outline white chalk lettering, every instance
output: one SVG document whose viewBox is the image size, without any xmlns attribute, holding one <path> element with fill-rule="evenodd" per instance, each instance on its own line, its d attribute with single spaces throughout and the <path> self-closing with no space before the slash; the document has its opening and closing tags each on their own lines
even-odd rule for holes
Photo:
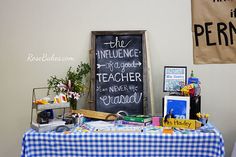
<svg viewBox="0 0 236 157">
<path fill-rule="evenodd" d="M 129 90 L 133 92 L 139 91 L 138 90 L 138 86 L 133 85 L 129 85 Z"/>
<path fill-rule="evenodd" d="M 128 46 L 131 41 L 131 40 L 126 43 L 125 42 L 124 40 L 119 40 L 118 36 L 117 38 L 116 36 L 115 41 L 110 41 L 106 43 L 103 44 L 111 46 L 109 47 L 111 48 L 124 48 Z"/>
<path fill-rule="evenodd" d="M 126 86 L 128 85 L 119 85 L 121 86 L 113 85 L 115 86 L 110 86 L 109 88 L 109 92 L 122 92 L 129 91 L 128 87 Z"/>
<path fill-rule="evenodd" d="M 114 64 L 111 60 L 110 62 L 106 64 L 106 68 L 108 68 L 112 73 L 113 71 L 113 64 Z"/>
<path fill-rule="evenodd" d="M 113 62 L 111 61 L 105 64 L 97 64 L 97 68 L 100 69 L 100 68 L 106 66 L 104 67 L 110 70 L 110 72 L 113 72 L 114 69 L 121 70 L 122 74 L 123 73 L 125 72 L 127 68 L 135 68 L 142 65 L 142 63 L 140 61 L 136 62 L 137 61 L 127 62 L 120 62 L 122 63 L 118 62 Z"/>
<path fill-rule="evenodd" d="M 138 61 L 138 62 L 133 61 L 132 63 L 121 63 L 120 67 L 123 69 L 120 71 L 125 72 L 126 68 L 136 68 L 137 66 L 141 66 L 142 63 Z"/>
<path fill-rule="evenodd" d="M 137 58 L 140 56 L 137 54 L 142 53 L 138 50 L 140 49 L 113 49 L 111 50 L 97 50 L 97 53 L 96 54 L 98 59 L 110 59 L 115 58 L 113 59 L 118 58 Z"/>
<path fill-rule="evenodd" d="M 132 95 L 125 95 L 113 96 L 107 95 L 100 97 L 100 99 L 104 105 L 109 106 L 107 105 L 114 104 L 128 104 L 132 103 L 139 104 L 142 99 L 142 93 L 136 93 L 136 92 Z"/>
<path fill-rule="evenodd" d="M 101 82 L 105 82 L 103 83 L 110 82 L 126 82 L 124 81 L 129 82 L 142 82 L 141 78 L 141 74 L 137 72 L 121 73 L 118 72 L 114 74 L 113 73 L 107 74 L 109 73 L 99 73 L 95 74 L 98 76 L 98 81 Z"/>
</svg>

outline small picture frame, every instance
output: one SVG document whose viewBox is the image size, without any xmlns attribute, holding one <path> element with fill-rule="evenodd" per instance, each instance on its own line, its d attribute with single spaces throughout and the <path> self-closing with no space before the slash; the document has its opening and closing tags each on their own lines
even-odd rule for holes
<svg viewBox="0 0 236 157">
<path fill-rule="evenodd" d="M 187 80 L 187 67 L 185 66 L 165 66 L 164 69 L 164 73 L 163 90 L 165 92 L 179 92 L 181 88 L 181 86 L 184 86 L 186 84 Z"/>
<path fill-rule="evenodd" d="M 190 97 L 182 96 L 165 96 L 164 99 L 164 116 L 166 116 L 167 114 L 171 114 L 175 117 L 173 118 L 182 119 L 189 119 L 190 107 Z"/>
</svg>

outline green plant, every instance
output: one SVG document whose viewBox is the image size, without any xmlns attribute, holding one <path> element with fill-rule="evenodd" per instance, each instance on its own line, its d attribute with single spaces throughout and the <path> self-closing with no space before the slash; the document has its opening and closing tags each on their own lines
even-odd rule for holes
<svg viewBox="0 0 236 157">
<path fill-rule="evenodd" d="M 76 102 L 85 91 L 86 90 L 85 81 L 86 76 L 87 76 L 91 69 L 90 65 L 86 63 L 80 63 L 82 64 L 78 65 L 76 69 L 74 70 L 70 67 L 67 72 L 65 78 L 59 78 L 56 76 L 49 76 L 51 77 L 47 80 L 48 82 L 48 86 L 49 90 L 51 89 L 58 94 L 59 93 L 64 93 L 67 97 L 71 103 L 71 105 L 72 109 L 76 109 L 76 104 L 72 104 L 72 103 Z"/>
</svg>

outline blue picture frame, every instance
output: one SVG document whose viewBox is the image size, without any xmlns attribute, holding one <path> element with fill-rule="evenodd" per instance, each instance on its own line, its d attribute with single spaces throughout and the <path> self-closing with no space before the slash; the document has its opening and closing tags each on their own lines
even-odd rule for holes
<svg viewBox="0 0 236 157">
<path fill-rule="evenodd" d="M 175 118 L 180 119 L 189 119 L 190 107 L 190 97 L 184 96 L 165 96 L 164 99 L 164 116 L 165 116 L 171 112 Z"/>
</svg>

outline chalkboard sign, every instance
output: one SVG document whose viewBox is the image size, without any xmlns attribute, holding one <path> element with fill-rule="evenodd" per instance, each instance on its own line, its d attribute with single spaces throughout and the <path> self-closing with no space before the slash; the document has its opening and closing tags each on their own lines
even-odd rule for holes
<svg viewBox="0 0 236 157">
<path fill-rule="evenodd" d="M 93 31 L 92 34 L 92 44 L 93 52 L 92 50 L 93 61 L 92 68 L 93 66 L 94 84 L 93 82 L 94 90 L 95 110 L 105 112 L 115 113 L 121 110 L 128 112 L 130 114 L 143 114 L 145 110 L 147 98 L 147 81 L 146 70 L 147 72 L 146 63 L 146 56 L 145 31 Z"/>
</svg>

